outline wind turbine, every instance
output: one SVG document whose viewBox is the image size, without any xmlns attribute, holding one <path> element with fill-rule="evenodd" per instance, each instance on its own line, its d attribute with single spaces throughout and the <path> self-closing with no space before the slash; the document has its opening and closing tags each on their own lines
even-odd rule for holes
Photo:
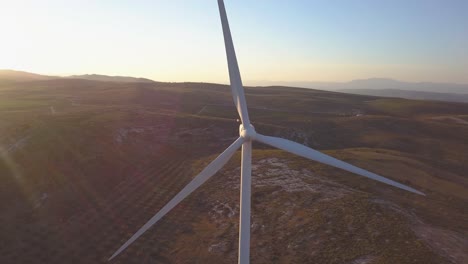
<svg viewBox="0 0 468 264">
<path fill-rule="evenodd" d="M 218 0 L 218 5 L 221 19 L 228 65 L 231 88 L 234 102 L 242 122 L 239 128 L 239 137 L 222 153 L 205 168 L 186 186 L 112 255 L 109 260 L 117 256 L 179 203 L 204 183 L 224 166 L 238 149 L 242 146 L 240 201 L 239 249 L 238 259 L 238 263 L 243 264 L 249 263 L 250 240 L 251 196 L 251 173 L 252 141 L 257 141 L 315 161 L 348 171 L 419 195 L 425 195 L 424 193 L 405 185 L 378 175 L 327 155 L 303 145 L 297 143 L 292 141 L 280 138 L 267 136 L 257 133 L 250 121 L 242 82 L 236 57 L 227 17 L 223 0 Z"/>
</svg>

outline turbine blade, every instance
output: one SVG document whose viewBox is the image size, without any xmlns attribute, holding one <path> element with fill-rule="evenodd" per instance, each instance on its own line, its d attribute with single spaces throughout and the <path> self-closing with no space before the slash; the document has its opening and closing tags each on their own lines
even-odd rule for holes
<svg viewBox="0 0 468 264">
<path fill-rule="evenodd" d="M 233 143 L 204 169 L 186 186 L 171 200 L 156 214 L 145 224 L 126 242 L 108 259 L 111 260 L 119 254 L 124 250 L 137 239 L 153 225 L 158 221 L 185 198 L 205 182 L 225 165 L 242 144 L 243 144 L 244 140 L 243 138 L 239 138 Z"/>
<path fill-rule="evenodd" d="M 252 145 L 252 141 L 248 140 L 243 143 L 242 148 L 241 180 L 240 191 L 240 208 L 239 231 L 239 246 L 238 263 L 249 263 L 250 248 L 251 204 L 251 167 Z"/>
<path fill-rule="evenodd" d="M 303 157 L 341 169 L 378 181 L 384 183 L 388 184 L 401 189 L 421 195 L 425 195 L 425 194 L 417 190 L 410 187 L 360 168 L 322 153 L 305 146 L 292 141 L 280 138 L 261 135 L 257 134 L 255 139 L 265 144 L 278 148 Z"/>
<path fill-rule="evenodd" d="M 218 0 L 218 5 L 222 24 L 225 46 L 228 65 L 231 88 L 234 102 L 242 122 L 245 126 L 250 124 L 246 101 L 242 82 L 237 60 L 234 47 L 232 38 L 229 26 L 226 12 L 223 0 Z"/>
</svg>

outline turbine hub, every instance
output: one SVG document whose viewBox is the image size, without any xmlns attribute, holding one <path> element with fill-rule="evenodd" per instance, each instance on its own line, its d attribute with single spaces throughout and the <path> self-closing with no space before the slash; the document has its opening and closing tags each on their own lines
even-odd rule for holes
<svg viewBox="0 0 468 264">
<path fill-rule="evenodd" d="M 253 125 L 251 125 L 251 124 L 246 127 L 245 128 L 243 124 L 241 124 L 239 128 L 240 137 L 245 138 L 243 139 L 251 140 L 255 139 L 256 135 L 256 132 Z"/>
</svg>

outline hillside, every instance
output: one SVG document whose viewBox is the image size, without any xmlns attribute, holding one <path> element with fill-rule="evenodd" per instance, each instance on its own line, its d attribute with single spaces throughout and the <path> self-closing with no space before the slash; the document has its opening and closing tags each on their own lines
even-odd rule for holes
<svg viewBox="0 0 468 264">
<path fill-rule="evenodd" d="M 408 82 L 385 78 L 371 78 L 367 79 L 359 79 L 346 82 L 292 82 L 254 81 L 248 82 L 254 85 L 263 85 L 267 84 L 276 85 L 299 87 L 335 91 L 343 91 L 343 92 L 355 90 L 377 91 L 380 90 L 398 90 L 415 92 L 430 93 L 455 94 L 468 94 L 468 84 L 464 83 L 447 83 L 425 82 Z"/>
<path fill-rule="evenodd" d="M 14 82 L 19 81 L 30 81 L 47 80 L 51 79 L 58 78 L 58 77 L 42 75 L 38 74 L 21 71 L 9 70 L 0 70 L 0 81 L 10 81 Z"/>
<path fill-rule="evenodd" d="M 435 92 L 413 91 L 409 90 L 389 89 L 342 89 L 337 91 L 342 92 L 355 94 L 376 96 L 389 97 L 395 97 L 408 99 L 423 100 L 448 101 L 449 102 L 461 102 L 468 103 L 468 90 L 466 94 L 445 93 Z"/>
<path fill-rule="evenodd" d="M 151 80 L 144 78 L 139 78 L 123 76 L 112 76 L 93 74 L 87 74 L 83 75 L 73 75 L 66 78 L 77 79 L 82 79 L 96 81 L 102 81 L 121 82 L 130 83 L 137 82 L 141 82 L 148 83 L 155 82 Z"/>
<path fill-rule="evenodd" d="M 149 79 L 124 76 L 113 76 L 94 74 L 74 75 L 62 77 L 60 76 L 53 76 L 43 75 L 21 71 L 11 70 L 0 70 L 0 82 L 10 82 L 8 83 L 20 82 L 41 81 L 57 79 L 76 79 L 92 81 L 114 82 L 131 83 L 154 83 L 154 81 Z"/>
<path fill-rule="evenodd" d="M 418 92 L 448 93 L 453 93 L 468 94 L 468 84 L 446 83 L 424 82 L 407 82 L 401 81 L 385 78 L 372 78 L 366 79 L 354 80 L 350 82 L 346 83 L 342 89 L 364 89 L 383 90 L 387 89 L 398 90 L 406 90 Z"/>
<path fill-rule="evenodd" d="M 421 197 L 255 143 L 252 209 L 252 263 L 467 263 L 468 205 L 468 104 L 387 98 L 284 87 L 257 87 L 245 89 L 252 121 L 257 131 L 294 140 L 423 191 L 427 196 Z M 115 250 L 155 213 L 210 161 L 238 136 L 237 117 L 229 87 L 215 84 L 193 83 L 108 82 L 60 78 L 60 79 L 0 84 L 0 238 L 0 263 L 105 263 Z M 237 245 L 239 178 L 239 153 L 226 167 L 176 208 L 117 258 L 112 263 L 236 263 Z"/>
</svg>

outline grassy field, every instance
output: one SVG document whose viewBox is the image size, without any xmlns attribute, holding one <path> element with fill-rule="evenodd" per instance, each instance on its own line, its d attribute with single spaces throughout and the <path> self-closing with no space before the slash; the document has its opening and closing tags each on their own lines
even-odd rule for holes
<svg viewBox="0 0 468 264">
<path fill-rule="evenodd" d="M 294 140 L 421 190 L 428 196 L 420 197 L 279 151 L 255 143 L 253 182 L 252 263 L 468 263 L 468 229 L 468 180 L 468 124 L 468 104 L 381 98 L 285 87 L 255 87 L 246 90 L 250 113 L 257 131 Z M 0 246 L 0 263 L 107 263 L 107 258 L 211 160 L 237 137 L 239 124 L 228 86 L 200 83 L 118 83 L 68 79 L 17 83 L 0 83 Z M 239 178 L 239 153 L 229 164 L 116 259 L 113 263 L 236 263 L 237 245 Z"/>
</svg>

